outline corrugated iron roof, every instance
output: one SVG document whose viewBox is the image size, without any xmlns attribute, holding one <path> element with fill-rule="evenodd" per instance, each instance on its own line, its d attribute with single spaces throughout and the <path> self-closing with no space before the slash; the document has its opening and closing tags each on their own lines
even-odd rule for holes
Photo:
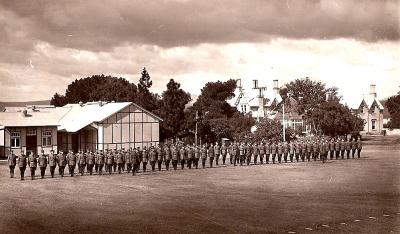
<svg viewBox="0 0 400 234">
<path fill-rule="evenodd" d="M 36 110 L 28 109 L 26 115 L 21 111 L 9 112 L 0 112 L 0 125 L 7 127 L 17 127 L 40 126 L 57 126 L 60 119 L 67 113 L 68 113 L 69 109 L 63 108 L 58 108 L 52 107 L 54 108 L 38 109 Z"/>
</svg>

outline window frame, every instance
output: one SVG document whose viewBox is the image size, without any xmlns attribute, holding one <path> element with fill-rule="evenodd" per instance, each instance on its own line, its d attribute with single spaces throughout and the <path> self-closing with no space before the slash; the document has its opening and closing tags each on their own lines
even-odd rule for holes
<svg viewBox="0 0 400 234">
<path fill-rule="evenodd" d="M 42 131 L 42 147 L 47 147 L 52 146 L 52 130 L 46 130 Z"/>
<path fill-rule="evenodd" d="M 11 132 L 10 133 L 10 147 L 13 148 L 21 148 L 21 135 L 20 131 L 13 131 Z"/>
</svg>

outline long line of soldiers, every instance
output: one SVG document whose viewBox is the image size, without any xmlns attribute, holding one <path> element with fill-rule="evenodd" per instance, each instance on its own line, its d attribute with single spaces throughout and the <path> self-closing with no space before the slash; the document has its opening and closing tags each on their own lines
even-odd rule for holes
<svg viewBox="0 0 400 234">
<path fill-rule="evenodd" d="M 90 151 L 74 153 L 70 151 L 66 154 L 62 151 L 55 155 L 53 149 L 49 155 L 45 155 L 43 149 L 38 156 L 31 153 L 27 156 L 23 152 L 17 157 L 12 150 L 8 158 L 11 179 L 14 177 L 14 170 L 17 164 L 20 170 L 21 180 L 24 180 L 24 174 L 27 167 L 30 167 L 31 179 L 35 179 L 35 171 L 38 166 L 40 169 L 41 178 L 44 178 L 47 166 L 49 166 L 51 177 L 54 177 L 55 169 L 58 165 L 60 177 L 64 176 L 65 167 L 68 166 L 70 176 L 74 176 L 76 166 L 80 174 L 84 175 L 86 169 L 88 174 L 93 175 L 93 170 L 101 176 L 105 167 L 105 172 L 111 174 L 114 172 L 122 173 L 126 168 L 127 173 L 138 174 L 141 164 L 143 172 L 146 172 L 148 163 L 150 163 L 152 172 L 156 171 L 156 165 L 160 172 L 163 164 L 168 172 L 171 163 L 174 170 L 177 170 L 179 163 L 182 170 L 186 165 L 190 170 L 192 167 L 198 168 L 200 159 L 202 168 L 206 168 L 207 158 L 209 162 L 209 167 L 213 168 L 214 160 L 217 166 L 221 158 L 224 165 L 229 154 L 230 164 L 237 165 L 250 165 L 253 158 L 253 164 L 264 164 L 264 158 L 267 165 L 270 161 L 274 164 L 283 162 L 291 162 L 308 161 L 320 159 L 323 163 L 327 160 L 329 155 L 330 159 L 339 159 L 350 158 L 350 153 L 353 159 L 356 153 L 359 159 L 362 148 L 362 144 L 361 140 L 357 140 L 334 139 L 328 140 L 321 138 L 312 140 L 302 139 L 285 143 L 277 142 L 256 142 L 252 143 L 234 142 L 228 146 L 224 143 L 221 145 L 217 143 L 213 145 L 204 144 L 200 146 L 179 144 L 168 144 L 146 147 L 141 150 L 140 148 L 98 151 L 94 152 Z"/>
</svg>

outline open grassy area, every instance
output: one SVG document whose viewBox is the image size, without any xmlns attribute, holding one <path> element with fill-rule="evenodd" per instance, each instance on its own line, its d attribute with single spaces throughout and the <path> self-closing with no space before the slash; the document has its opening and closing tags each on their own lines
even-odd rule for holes
<svg viewBox="0 0 400 234">
<path fill-rule="evenodd" d="M 369 137 L 364 147 L 361 159 L 339 160 L 330 160 L 324 164 L 320 162 L 290 163 L 235 167 L 230 165 L 210 169 L 186 170 L 141 173 L 134 177 L 129 174 L 98 175 L 39 179 L 32 181 L 27 177 L 25 181 L 20 181 L 18 177 L 10 180 L 6 164 L 0 164 L 0 233 L 47 233 L 51 232 L 110 233 L 124 232 L 167 233 L 202 233 L 207 232 L 230 233 L 369 233 L 400 233 L 400 162 L 399 137 Z"/>
</svg>

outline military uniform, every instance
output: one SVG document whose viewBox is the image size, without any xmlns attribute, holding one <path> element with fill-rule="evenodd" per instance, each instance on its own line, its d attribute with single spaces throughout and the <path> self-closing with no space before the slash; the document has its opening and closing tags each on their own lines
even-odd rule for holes
<svg viewBox="0 0 400 234">
<path fill-rule="evenodd" d="M 221 153 L 223 165 L 225 165 L 227 153 L 227 148 L 225 144 L 226 143 L 222 143 L 221 148 Z"/>
<path fill-rule="evenodd" d="M 38 162 L 41 174 L 41 178 L 43 179 L 45 175 L 45 173 L 47 166 L 47 159 L 46 154 L 45 156 L 43 151 L 42 151 L 38 158 Z"/>
<path fill-rule="evenodd" d="M 13 151 L 11 151 L 11 152 L 8 156 L 8 162 L 10 173 L 10 178 L 13 178 L 14 176 L 14 171 L 15 169 L 17 156 L 13 153 Z"/>
<path fill-rule="evenodd" d="M 138 171 L 140 164 L 139 152 L 138 151 L 136 148 L 134 148 L 132 153 L 133 156 L 132 161 L 133 159 L 133 164 L 132 175 L 134 176 Z"/>
<path fill-rule="evenodd" d="M 258 148 L 260 160 L 261 165 L 262 165 L 264 160 L 263 160 L 265 153 L 265 147 L 263 143 L 261 141 L 258 146 Z"/>
<path fill-rule="evenodd" d="M 354 141 L 351 141 L 351 145 L 352 155 L 353 160 L 354 158 L 357 147 L 357 143 L 354 139 Z"/>
<path fill-rule="evenodd" d="M 265 154 L 266 164 L 269 164 L 269 161 L 270 155 L 272 151 L 272 149 L 271 142 L 267 142 L 269 143 L 266 143 L 265 148 Z"/>
<path fill-rule="evenodd" d="M 254 143 L 252 148 L 253 160 L 254 165 L 258 164 L 257 163 L 257 161 L 259 154 L 259 148 L 257 144 L 255 143 Z"/>
<path fill-rule="evenodd" d="M 76 166 L 77 160 L 77 158 L 75 154 L 71 151 L 67 154 L 67 161 L 69 169 L 70 176 L 73 177 L 74 175 L 74 171 Z"/>
<path fill-rule="evenodd" d="M 34 153 L 30 152 L 32 153 L 29 153 L 28 159 L 28 163 L 30 168 L 31 174 L 31 179 L 34 180 L 35 178 L 35 171 L 37 167 L 37 157 Z"/>
<path fill-rule="evenodd" d="M 181 169 L 183 170 L 186 162 L 187 160 L 187 153 L 185 148 L 182 144 L 179 149 L 179 160 L 181 165 Z"/>
<path fill-rule="evenodd" d="M 207 156 L 207 151 L 206 146 L 203 145 L 201 148 L 200 152 L 201 152 L 202 164 L 203 170 L 205 167 Z"/>
<path fill-rule="evenodd" d="M 150 146 L 149 153 L 149 158 L 151 167 L 153 172 L 155 171 L 155 167 L 157 160 L 157 155 L 155 150 L 153 146 Z"/>
<path fill-rule="evenodd" d="M 197 170 L 198 168 L 198 164 L 200 157 L 200 150 L 198 146 L 194 146 L 194 165 Z"/>
<path fill-rule="evenodd" d="M 282 155 L 284 151 L 284 149 L 282 148 L 284 148 L 282 144 L 279 142 L 278 145 L 278 163 L 281 163 Z"/>
<path fill-rule="evenodd" d="M 102 175 L 103 171 L 103 167 L 105 163 L 105 157 L 102 150 L 99 151 L 101 152 L 97 152 L 96 155 L 96 163 L 98 167 L 98 171 L 99 175 Z"/>
<path fill-rule="evenodd" d="M 357 154 L 358 158 L 360 158 L 362 147 L 362 142 L 360 138 L 357 142 Z"/>
<path fill-rule="evenodd" d="M 273 164 L 275 164 L 275 160 L 278 153 L 278 146 L 276 142 L 271 144 L 271 148 L 272 160 Z"/>
<path fill-rule="evenodd" d="M 322 163 L 325 163 L 325 158 L 326 158 L 325 156 L 327 151 L 326 149 L 326 145 L 322 140 L 319 144 L 319 150 L 320 156 L 320 160 L 324 162 Z"/>
<path fill-rule="evenodd" d="M 191 168 L 191 167 L 194 155 L 194 151 L 192 147 L 188 146 L 186 152 L 187 150 L 187 166 L 190 170 Z"/>
<path fill-rule="evenodd" d="M 93 169 L 95 164 L 96 159 L 95 161 L 95 157 L 96 158 L 94 153 L 92 152 L 88 152 L 87 157 L 87 170 L 88 170 L 90 175 L 94 174 L 93 173 Z"/>
<path fill-rule="evenodd" d="M 351 141 L 346 141 L 346 147 L 347 159 L 350 159 L 351 145 Z"/>
<path fill-rule="evenodd" d="M 315 141 L 312 146 L 313 148 L 313 159 L 315 162 L 318 157 L 319 153 L 319 151 L 320 147 L 318 142 L 316 141 Z"/>
<path fill-rule="evenodd" d="M 339 140 L 335 140 L 335 157 L 337 161 L 340 157 L 340 151 L 341 147 L 340 142 Z"/>
<path fill-rule="evenodd" d="M 295 145 L 295 156 L 296 162 L 299 162 L 299 157 L 301 153 L 301 142 L 296 142 Z"/>
<path fill-rule="evenodd" d="M 333 160 L 334 156 L 335 149 L 335 145 L 333 140 L 330 140 L 329 143 L 329 147 L 330 159 Z"/>
<path fill-rule="evenodd" d="M 60 151 L 59 152 L 56 157 L 57 162 L 59 170 L 59 174 L 62 178 L 64 176 L 64 172 L 66 164 L 66 156 L 62 153 L 64 152 Z"/>
<path fill-rule="evenodd" d="M 164 157 L 164 161 L 166 168 L 167 172 L 169 169 L 169 167 L 171 159 L 171 150 L 169 146 L 167 145 L 164 146 L 164 151 L 165 155 Z"/>
<path fill-rule="evenodd" d="M 142 160 L 143 172 L 147 172 L 146 171 L 147 164 L 149 160 L 149 152 L 146 148 L 146 146 L 144 146 L 142 153 Z"/>
<path fill-rule="evenodd" d="M 344 156 L 346 148 L 346 144 L 344 140 L 343 139 L 340 143 L 341 158 L 344 159 Z"/>
<path fill-rule="evenodd" d="M 112 172 L 112 168 L 114 163 L 114 157 L 111 151 L 107 150 L 106 153 L 106 172 L 108 172 L 111 176 Z"/>
<path fill-rule="evenodd" d="M 133 160 L 132 150 L 130 149 L 126 151 L 125 152 L 124 158 L 126 163 L 127 169 L 127 173 L 130 173 L 132 169 L 132 158 Z"/>
<path fill-rule="evenodd" d="M 287 142 L 284 142 L 283 145 L 283 150 L 284 160 L 286 164 L 287 162 L 289 151 L 289 146 Z"/>
<path fill-rule="evenodd" d="M 163 153 L 163 149 L 159 146 L 157 146 L 157 159 L 158 167 L 158 171 L 161 171 L 163 159 L 164 157 Z"/>
<path fill-rule="evenodd" d="M 116 161 L 118 168 L 118 174 L 122 174 L 121 173 L 124 167 L 124 152 L 121 150 L 120 149 L 117 153 L 116 157 Z"/>
<path fill-rule="evenodd" d="M 51 177 L 54 178 L 54 174 L 57 163 L 56 155 L 55 155 L 53 150 L 51 150 L 51 152 L 49 156 L 48 157 L 48 164 L 50 168 Z"/>
<path fill-rule="evenodd" d="M 290 162 L 293 162 L 294 155 L 295 153 L 295 149 L 296 145 L 292 142 L 291 141 L 288 147 L 289 147 L 289 154 Z"/>
<path fill-rule="evenodd" d="M 23 151 L 22 151 L 20 156 L 18 158 L 18 166 L 20 171 L 21 179 L 22 180 L 24 180 L 24 176 L 27 164 L 27 158 Z"/>
<path fill-rule="evenodd" d="M 313 144 L 311 142 L 307 142 L 306 146 L 307 152 L 307 160 L 310 161 L 311 159 L 311 158 L 313 151 Z"/>
<path fill-rule="evenodd" d="M 211 145 L 208 149 L 208 155 L 210 166 L 211 169 L 213 166 L 214 159 L 215 155 L 214 147 L 211 143 Z"/>
</svg>

